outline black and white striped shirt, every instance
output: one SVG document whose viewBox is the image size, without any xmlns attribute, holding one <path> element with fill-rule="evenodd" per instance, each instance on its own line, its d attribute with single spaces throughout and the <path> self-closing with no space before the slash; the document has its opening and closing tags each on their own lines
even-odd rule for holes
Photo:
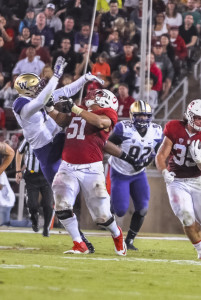
<svg viewBox="0 0 201 300">
<path fill-rule="evenodd" d="M 38 160 L 33 152 L 33 150 L 28 142 L 27 142 L 25 138 L 21 143 L 18 149 L 18 150 L 20 154 L 24 154 L 24 162 L 27 169 L 29 171 L 32 173 L 37 173 L 41 172 L 40 167 L 39 161 Z"/>
</svg>

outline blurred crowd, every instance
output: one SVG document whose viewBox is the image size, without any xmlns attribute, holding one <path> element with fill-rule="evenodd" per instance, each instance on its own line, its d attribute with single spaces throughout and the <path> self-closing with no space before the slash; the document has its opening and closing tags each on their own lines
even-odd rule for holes
<svg viewBox="0 0 201 300">
<path fill-rule="evenodd" d="M 0 130 L 12 130 L 19 129 L 12 112 L 12 104 L 17 95 L 17 91 L 13 87 L 16 76 L 24 72 L 32 72 L 48 80 L 53 75 L 52 68 L 58 56 L 63 56 L 68 63 L 59 84 L 60 87 L 79 78 L 85 71 L 89 71 L 93 74 L 105 80 L 104 88 L 111 90 L 118 98 L 119 102 L 118 118 L 129 116 L 129 108 L 133 101 L 140 99 L 140 52 L 143 0 L 98 0 L 91 42 L 89 46 L 92 19 L 95 0 L 60 0 L 55 1 L 41 0 L 0 0 Z M 163 101 L 167 98 L 173 86 L 177 84 L 181 78 L 191 72 L 193 64 L 197 58 L 200 41 L 201 23 L 201 1 L 195 0 L 153 0 L 152 15 L 152 34 L 151 53 L 147 55 L 146 67 L 145 92 L 147 99 L 153 110 Z M 100 87 L 98 83 L 93 82 L 86 86 L 84 92 Z M 148 24 L 151 17 L 148 13 Z M 78 99 L 78 94 L 74 100 Z"/>
</svg>

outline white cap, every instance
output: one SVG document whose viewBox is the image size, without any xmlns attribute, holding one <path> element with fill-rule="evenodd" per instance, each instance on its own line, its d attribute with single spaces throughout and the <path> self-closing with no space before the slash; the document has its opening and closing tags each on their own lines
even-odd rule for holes
<svg viewBox="0 0 201 300">
<path fill-rule="evenodd" d="M 55 5 L 51 3 L 48 3 L 46 7 L 47 8 L 49 8 L 55 10 Z"/>
</svg>

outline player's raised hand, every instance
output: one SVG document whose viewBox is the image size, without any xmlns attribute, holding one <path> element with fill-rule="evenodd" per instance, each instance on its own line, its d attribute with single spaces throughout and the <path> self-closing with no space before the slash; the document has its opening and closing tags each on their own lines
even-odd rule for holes
<svg viewBox="0 0 201 300">
<path fill-rule="evenodd" d="M 104 85 L 104 80 L 101 79 L 97 77 L 96 76 L 91 74 L 91 72 L 89 72 L 85 74 L 85 77 L 86 81 L 94 81 L 94 80 L 98 82 L 102 85 Z"/>
<path fill-rule="evenodd" d="M 47 102 L 45 106 L 45 108 L 48 113 L 54 110 L 54 104 L 55 106 L 53 95 L 52 95 Z"/>
<path fill-rule="evenodd" d="M 196 140 L 193 140 L 190 145 L 189 148 L 189 150 L 193 160 L 194 160 L 196 164 L 201 164 L 201 149 L 199 145 L 200 145 L 200 140 L 194 141 Z"/>
<path fill-rule="evenodd" d="M 65 59 L 61 56 L 59 56 L 56 61 L 54 67 L 54 76 L 58 77 L 56 78 L 61 78 L 61 77 L 63 74 L 63 72 L 67 64 L 65 61 Z"/>
<path fill-rule="evenodd" d="M 59 97 L 59 101 L 62 105 L 63 110 L 67 113 L 70 113 L 72 111 L 72 107 L 74 106 L 73 100 L 70 98 L 64 96 L 60 96 L 62 97 Z"/>
</svg>

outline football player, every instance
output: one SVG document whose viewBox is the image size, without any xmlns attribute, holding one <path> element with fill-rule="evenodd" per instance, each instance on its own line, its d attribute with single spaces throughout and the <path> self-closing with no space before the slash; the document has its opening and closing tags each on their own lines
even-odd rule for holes
<svg viewBox="0 0 201 300">
<path fill-rule="evenodd" d="M 61 126 L 68 126 L 66 130 L 66 138 L 62 154 L 62 162 L 56 175 L 53 182 L 53 190 L 56 202 L 55 206 L 57 217 L 71 236 L 74 244 L 73 248 L 63 253 L 87 253 L 88 249 L 83 242 L 77 229 L 77 220 L 74 218 L 73 209 L 76 197 L 81 189 L 84 196 L 86 204 L 95 223 L 103 227 L 111 232 L 115 246 L 115 250 L 118 255 L 125 256 L 127 251 L 121 228 L 117 226 L 116 222 L 110 210 L 110 198 L 106 189 L 103 165 L 103 152 L 104 146 L 111 130 L 117 121 L 117 115 L 118 101 L 114 94 L 105 89 L 102 90 L 95 90 L 86 95 L 83 106 L 76 106 L 71 99 L 66 99 L 66 107 L 67 111 L 72 112 L 71 116 L 57 111 L 55 109 L 50 112 L 50 116 Z"/>
<path fill-rule="evenodd" d="M 201 135 L 201 99 L 196 99 L 190 103 L 184 116 L 183 121 L 173 120 L 167 123 L 164 129 L 164 133 L 165 137 L 156 157 L 156 167 L 161 171 L 165 181 L 171 207 L 174 213 L 178 218 L 182 224 L 185 233 L 197 251 L 198 259 L 201 259 L 201 177 L 201 151 L 200 147 Z M 166 165 L 167 159 L 168 161 L 168 165 Z"/>
<path fill-rule="evenodd" d="M 135 161 L 132 167 L 128 162 L 123 161 L 116 157 L 112 156 L 110 157 L 109 162 L 111 166 L 110 170 L 111 184 L 111 209 L 119 218 L 125 215 L 129 207 L 130 194 L 131 196 L 135 210 L 132 217 L 129 230 L 125 241 L 128 250 L 139 250 L 132 244 L 141 227 L 148 210 L 150 195 L 150 190 L 149 185 L 145 171 L 145 167 L 148 166 L 153 159 L 162 140 L 162 130 L 161 126 L 151 122 L 152 112 L 150 105 L 142 100 L 133 103 L 130 108 L 130 120 L 124 120 L 116 124 L 116 125 L 109 139 L 113 143 L 120 146 L 123 151 L 131 156 Z"/>
<path fill-rule="evenodd" d="M 61 155 L 64 143 L 65 135 L 62 127 L 58 126 L 54 120 L 47 115 L 46 108 L 48 111 L 48 106 L 46 106 L 52 95 L 54 99 L 54 102 L 58 102 L 61 96 L 69 97 L 76 94 L 87 81 L 96 80 L 100 83 L 104 82 L 95 76 L 88 73 L 84 75 L 74 82 L 59 89 L 55 89 L 66 65 L 64 58 L 58 57 L 54 67 L 54 74 L 47 84 L 34 73 L 25 73 L 18 76 L 15 81 L 14 86 L 20 96 L 13 102 L 13 111 L 18 122 L 22 128 L 24 137 L 31 146 L 40 163 L 41 169 L 48 182 L 51 184 L 61 162 Z M 38 217 L 31 216 L 32 221 Z"/>
</svg>

